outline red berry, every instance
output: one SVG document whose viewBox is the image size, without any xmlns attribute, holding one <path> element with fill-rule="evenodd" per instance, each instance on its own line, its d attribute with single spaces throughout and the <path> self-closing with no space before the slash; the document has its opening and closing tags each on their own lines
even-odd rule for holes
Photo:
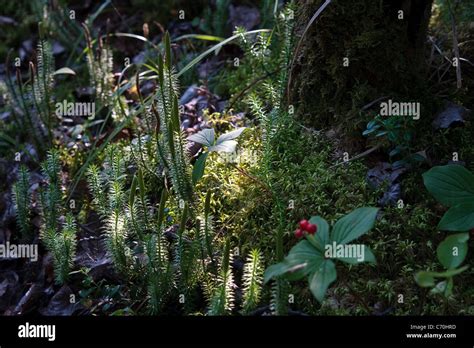
<svg viewBox="0 0 474 348">
<path fill-rule="evenodd" d="M 314 224 L 309 224 L 308 228 L 306 230 L 309 234 L 313 234 L 312 235 L 316 233 L 317 229 L 317 226 Z"/>
<path fill-rule="evenodd" d="M 310 224 L 309 221 L 304 219 L 299 222 L 299 225 L 302 230 L 307 231 L 308 228 Z"/>
<path fill-rule="evenodd" d="M 303 230 L 299 229 L 296 229 L 294 233 L 296 237 L 297 238 L 299 239 L 303 237 L 304 235 L 304 234 Z"/>
</svg>

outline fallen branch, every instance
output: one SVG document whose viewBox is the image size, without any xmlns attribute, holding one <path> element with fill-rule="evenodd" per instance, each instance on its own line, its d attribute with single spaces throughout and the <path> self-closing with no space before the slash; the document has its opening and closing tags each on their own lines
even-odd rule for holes
<svg viewBox="0 0 474 348">
<path fill-rule="evenodd" d="M 366 156 L 377 150 L 381 147 L 381 144 L 379 144 L 367 150 L 362 153 L 355 156 L 351 158 L 346 161 L 338 163 L 330 167 L 330 169 L 331 169 L 343 164 L 346 164 L 355 160 L 357 160 Z"/>
</svg>

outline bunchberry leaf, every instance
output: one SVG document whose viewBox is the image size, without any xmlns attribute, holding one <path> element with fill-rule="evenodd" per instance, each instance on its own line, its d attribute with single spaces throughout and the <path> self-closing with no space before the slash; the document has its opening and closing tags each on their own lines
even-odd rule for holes
<svg viewBox="0 0 474 348">
<path fill-rule="evenodd" d="M 375 222 L 378 210 L 378 208 L 364 207 L 355 210 L 349 214 L 338 220 L 334 226 L 332 236 L 332 240 L 340 244 L 346 244 L 358 238 L 370 230 L 373 226 Z"/>
<path fill-rule="evenodd" d="M 451 207 L 445 214 L 439 223 L 438 228 L 445 231 L 467 231 L 474 228 L 474 202 L 470 203 L 462 204 Z"/>
<path fill-rule="evenodd" d="M 448 165 L 435 167 L 423 174 L 424 183 L 429 192 L 441 203 L 448 206 L 474 202 L 474 175 L 465 168 L 458 165 Z"/>
<path fill-rule="evenodd" d="M 230 153 L 234 152 L 237 145 L 237 141 L 233 140 L 229 140 L 222 142 L 213 146 L 210 146 L 209 149 L 210 152 L 225 152 Z"/>
<path fill-rule="evenodd" d="M 202 177 L 204 174 L 206 162 L 209 152 L 204 152 L 199 156 L 194 165 L 192 175 L 192 180 L 194 184 L 198 182 Z"/>
<path fill-rule="evenodd" d="M 268 268 L 265 273 L 264 281 L 267 282 L 271 279 L 285 274 L 298 272 L 297 274 L 301 277 L 316 271 L 324 260 L 322 253 L 318 250 L 311 243 L 304 239 L 293 247 L 283 262 L 279 263 Z"/>
<path fill-rule="evenodd" d="M 320 264 L 317 271 L 313 274 L 310 280 L 310 289 L 312 293 L 319 302 L 323 301 L 325 294 L 330 284 L 336 280 L 337 274 L 335 264 L 330 260 L 326 260 Z"/>
<path fill-rule="evenodd" d="M 443 242 L 440 243 L 437 249 L 437 256 L 440 263 L 448 270 L 453 269 L 459 266 L 464 260 L 467 254 L 467 248 L 468 250 L 467 242 L 469 238 L 469 233 L 460 233 L 446 237 Z"/>
<path fill-rule="evenodd" d="M 192 141 L 209 147 L 213 146 L 215 141 L 215 133 L 214 129 L 210 128 L 212 129 L 204 129 L 201 131 L 188 137 L 188 141 Z"/>
<path fill-rule="evenodd" d="M 343 262 L 350 264 L 357 264 L 365 262 L 372 263 L 376 263 L 376 259 L 373 253 L 367 246 L 363 245 L 362 246 L 364 249 L 364 255 L 363 260 L 361 260 L 357 257 L 338 257 L 337 259 Z"/>
<path fill-rule="evenodd" d="M 237 129 L 221 135 L 217 140 L 216 145 L 222 144 L 223 143 L 229 140 L 233 140 L 239 137 L 246 128 L 247 127 L 242 127 Z"/>
</svg>

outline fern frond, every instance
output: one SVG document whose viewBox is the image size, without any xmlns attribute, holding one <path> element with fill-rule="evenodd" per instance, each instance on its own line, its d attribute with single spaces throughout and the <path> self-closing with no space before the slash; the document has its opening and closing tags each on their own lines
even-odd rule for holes
<svg viewBox="0 0 474 348">
<path fill-rule="evenodd" d="M 35 68 L 34 64 L 30 62 L 30 84 L 28 88 L 30 92 L 29 103 L 31 105 L 36 109 L 37 113 L 31 118 L 34 128 L 38 130 L 41 135 L 47 135 L 50 143 L 52 140 L 52 130 L 54 126 L 53 122 L 52 111 L 54 79 L 55 63 L 51 45 L 47 40 L 42 40 L 38 43 L 37 52 L 37 67 Z"/>
<path fill-rule="evenodd" d="M 201 245 L 202 250 L 205 250 L 204 255 L 206 255 L 212 259 L 213 258 L 212 241 L 211 236 L 214 229 L 213 224 L 213 217 L 211 216 L 198 216 L 197 218 L 199 229 L 198 228 L 199 233 L 199 237 Z"/>
<path fill-rule="evenodd" d="M 97 50 L 98 52 L 97 57 L 94 53 L 94 49 L 89 31 L 86 27 L 85 30 L 88 46 L 86 58 L 90 81 L 95 91 L 96 97 L 104 106 L 112 106 L 112 100 L 114 80 L 113 71 L 113 54 L 111 49 L 104 43 L 102 39 L 98 40 L 99 44 Z"/>
<path fill-rule="evenodd" d="M 179 91 L 177 77 L 171 63 L 171 46 L 169 34 L 167 32 L 164 39 L 165 49 L 165 59 L 160 54 L 158 63 L 159 69 L 159 85 L 154 100 L 155 100 L 160 121 L 161 138 L 159 144 L 159 153 L 162 158 L 162 163 L 166 165 L 167 172 L 171 177 L 173 188 L 180 198 L 187 202 L 191 202 L 193 198 L 193 189 L 189 159 L 189 155 L 187 151 L 187 142 L 185 137 L 181 130 L 178 102 L 178 93 Z"/>
<path fill-rule="evenodd" d="M 49 112 L 50 108 L 49 107 L 52 101 L 51 94 L 54 84 L 54 80 L 53 75 L 55 68 L 54 56 L 53 56 L 51 44 L 47 40 L 43 40 L 38 43 L 37 52 L 37 73 L 36 78 L 34 82 L 35 98 L 43 104 L 46 108 L 45 112 Z"/>
<path fill-rule="evenodd" d="M 251 111 L 257 118 L 260 122 L 264 122 L 267 118 L 266 112 L 264 110 L 263 103 L 259 97 L 254 93 L 251 93 L 247 99 L 247 103 L 249 106 Z"/>
<path fill-rule="evenodd" d="M 48 154 L 47 153 L 47 158 L 45 162 L 42 163 L 42 169 L 43 173 L 47 178 L 50 184 L 58 184 L 59 182 L 59 175 L 61 167 L 60 168 L 59 153 L 57 150 L 50 150 Z"/>
<path fill-rule="evenodd" d="M 120 212 L 112 211 L 112 212 L 107 222 L 105 229 L 107 236 L 106 244 L 115 266 L 119 272 L 124 274 L 128 274 L 128 269 L 131 252 L 126 242 L 127 236 L 127 231 L 125 227 L 125 222 L 123 217 Z"/>
<path fill-rule="evenodd" d="M 122 183 L 119 181 L 113 181 L 110 186 L 109 195 L 109 203 L 110 211 L 118 213 L 123 211 L 124 206 L 125 202 L 125 194 L 124 192 Z"/>
<path fill-rule="evenodd" d="M 61 213 L 62 203 L 62 195 L 60 187 L 59 176 L 60 170 L 59 153 L 55 150 L 50 150 L 47 155 L 47 159 L 41 164 L 43 175 L 47 178 L 48 184 L 46 188 L 40 190 L 40 202 L 42 221 L 41 233 L 47 230 L 52 230 L 56 231 L 58 228 L 58 219 Z"/>
<path fill-rule="evenodd" d="M 253 249 L 247 259 L 247 263 L 245 264 L 243 276 L 243 312 L 247 313 L 256 308 L 260 300 L 261 292 L 263 281 L 264 266 L 263 264 L 261 252 L 257 249 Z"/>
<path fill-rule="evenodd" d="M 65 214 L 65 220 L 62 226 L 59 226 L 59 217 L 62 215 L 64 206 L 61 192 L 59 175 L 61 171 L 58 151 L 52 149 L 47 155 L 46 160 L 41 164 L 43 174 L 46 178 L 48 182 L 47 187 L 40 190 L 40 209 L 42 221 L 41 226 L 40 236 L 47 250 L 51 252 L 53 259 L 53 263 L 56 281 L 59 284 L 63 284 L 68 280 L 71 268 L 72 268 L 76 250 L 76 233 L 77 229 L 72 214 Z"/>
<path fill-rule="evenodd" d="M 278 81 L 278 89 L 281 96 L 283 97 L 285 93 L 287 81 L 289 66 L 290 66 L 293 52 L 293 38 L 295 10 L 293 4 L 290 3 L 281 11 L 278 20 L 279 25 L 283 27 L 283 31 L 281 40 L 282 44 L 280 56 L 280 73 Z"/>
<path fill-rule="evenodd" d="M 89 166 L 86 176 L 89 188 L 93 198 L 92 202 L 96 210 L 102 218 L 106 217 L 109 212 L 106 191 L 107 193 L 106 185 L 103 181 L 98 167 L 93 164 Z"/>
<path fill-rule="evenodd" d="M 53 237 L 52 238 L 53 241 L 51 249 L 52 253 L 56 282 L 59 284 L 64 284 L 68 279 L 74 263 L 74 259 L 76 252 L 76 238 L 77 228 L 72 215 L 68 213 L 65 218 L 65 222 L 61 232 Z"/>
<path fill-rule="evenodd" d="M 167 250 L 164 237 L 162 233 L 151 236 L 146 246 L 146 252 L 149 260 L 148 269 L 148 282 L 147 287 L 148 291 L 148 295 L 150 299 L 149 306 L 151 314 L 158 314 L 162 309 L 168 295 L 169 295 L 174 284 L 171 265 L 169 261 Z"/>
<path fill-rule="evenodd" d="M 191 168 L 189 162 L 189 156 L 185 144 L 186 142 L 185 137 L 183 132 L 179 131 L 174 136 L 175 151 L 171 153 L 171 157 L 169 163 L 171 163 L 170 171 L 173 187 L 180 199 L 188 202 L 192 200 L 193 192 L 193 187 L 191 177 Z"/>
<path fill-rule="evenodd" d="M 13 198 L 15 205 L 16 211 L 17 223 L 20 229 L 21 235 L 21 240 L 28 240 L 31 236 L 31 225 L 30 221 L 31 213 L 31 196 L 29 188 L 30 188 L 30 181 L 29 172 L 26 167 L 22 165 L 19 170 L 19 176 L 17 182 L 13 186 Z"/>
<path fill-rule="evenodd" d="M 214 291 L 214 296 L 212 297 L 208 312 L 208 315 L 213 316 L 217 316 L 226 315 L 230 314 L 234 307 L 234 290 L 235 284 L 234 284 L 232 271 L 229 268 L 224 275 L 219 276 L 217 281 L 219 285 L 217 287 Z"/>
<path fill-rule="evenodd" d="M 115 181 L 119 182 L 124 183 L 126 176 L 126 159 L 124 155 L 124 151 L 116 144 L 111 144 L 105 149 L 106 157 L 104 164 L 104 171 L 105 179 L 109 181 Z"/>
<path fill-rule="evenodd" d="M 288 282 L 283 279 L 276 279 L 273 283 L 271 293 L 270 309 L 273 315 L 281 316 L 282 315 L 286 315 L 288 312 Z"/>
<path fill-rule="evenodd" d="M 214 291 L 209 304 L 208 315 L 223 315 L 230 314 L 234 307 L 234 297 L 235 285 L 231 266 L 233 257 L 230 251 L 230 242 L 227 240 L 225 245 L 223 257 L 219 274 L 216 280 L 216 284 L 214 287 Z"/>
</svg>

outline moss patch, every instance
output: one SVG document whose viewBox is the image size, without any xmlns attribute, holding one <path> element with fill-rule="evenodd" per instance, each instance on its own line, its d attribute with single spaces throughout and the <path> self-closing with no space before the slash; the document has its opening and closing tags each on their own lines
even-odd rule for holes
<svg viewBox="0 0 474 348">
<path fill-rule="evenodd" d="M 306 124 L 319 128 L 332 127 L 336 124 L 342 123 L 347 124 L 348 117 L 356 115 L 362 106 L 382 96 L 419 101 L 426 93 L 426 85 L 424 77 L 423 50 L 424 46 L 421 38 L 426 33 L 427 21 L 413 2 L 393 1 L 381 1 L 375 6 L 372 0 L 355 0 L 350 2 L 335 0 L 326 9 L 315 24 L 308 31 L 304 39 L 304 45 L 297 58 L 298 65 L 294 68 L 292 95 L 294 101 L 299 103 L 299 116 Z M 311 0 L 300 6 L 297 26 L 301 32 L 322 3 L 320 0 Z M 430 1 L 423 1 L 419 4 L 430 8 Z M 398 12 L 402 8 L 404 19 L 398 19 Z M 348 66 L 344 66 L 344 58 L 349 58 Z M 418 29 L 411 28 L 418 23 Z"/>
</svg>

